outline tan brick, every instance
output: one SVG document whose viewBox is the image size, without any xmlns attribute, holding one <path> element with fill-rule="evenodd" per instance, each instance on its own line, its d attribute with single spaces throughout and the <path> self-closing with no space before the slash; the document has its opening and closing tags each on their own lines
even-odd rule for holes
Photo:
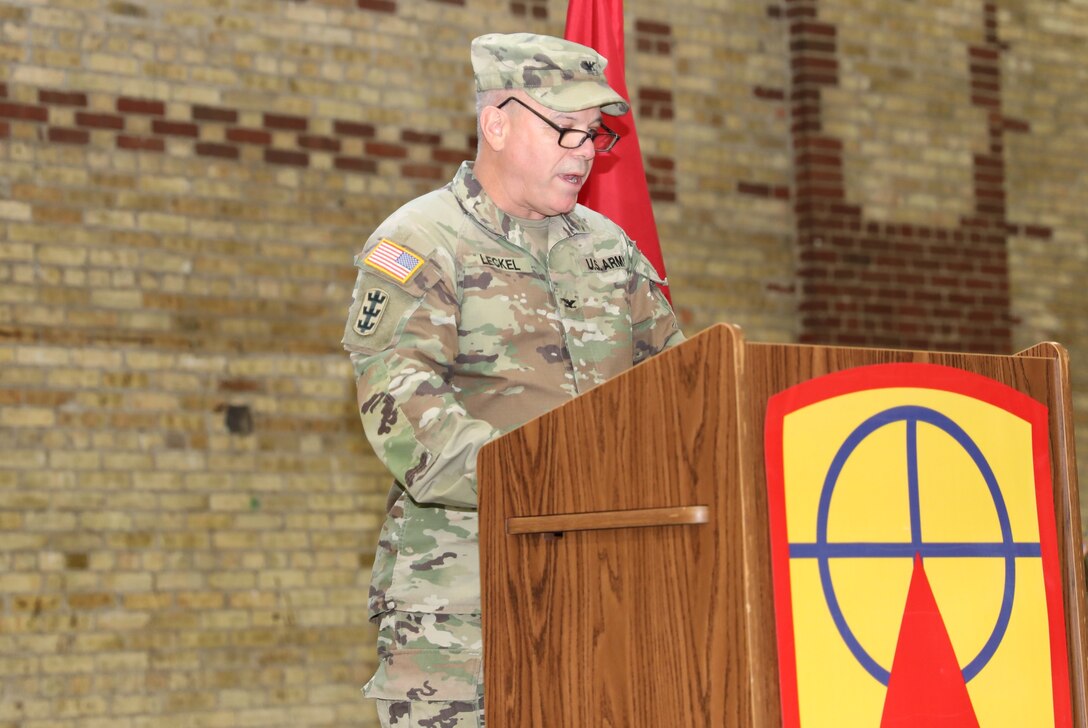
<svg viewBox="0 0 1088 728">
<path fill-rule="evenodd" d="M 66 452 L 55 450 L 49 453 L 49 461 L 50 467 L 69 470 L 97 470 L 100 466 L 101 456 L 96 452 L 80 452 L 76 451 Z"/>
<path fill-rule="evenodd" d="M 126 531 L 132 528 L 132 518 L 129 513 L 116 511 L 99 512 L 86 512 L 81 515 L 80 522 L 83 527 L 92 531 Z"/>
<path fill-rule="evenodd" d="M 107 308 L 130 309 L 135 309 L 143 306 L 143 295 L 140 291 L 112 290 L 95 290 L 91 292 L 91 304 L 97 306 Z"/>
<path fill-rule="evenodd" d="M 88 673 L 95 670 L 95 658 L 91 656 L 63 655 L 55 656 L 42 656 L 41 661 L 41 668 L 44 673 L 49 674 L 80 673 Z"/>
<path fill-rule="evenodd" d="M 0 412 L 0 427 L 19 428 L 49 428 L 55 421 L 55 416 L 53 410 L 43 407 L 1 407 Z"/>
<path fill-rule="evenodd" d="M 39 574 L 31 573 L 0 573 L 0 592 L 7 594 L 16 594 L 35 593 L 40 589 L 42 579 Z"/>
<path fill-rule="evenodd" d="M 27 221 L 31 219 L 32 215 L 32 208 L 29 204 L 13 200 L 0 200 L 0 219 Z"/>
</svg>

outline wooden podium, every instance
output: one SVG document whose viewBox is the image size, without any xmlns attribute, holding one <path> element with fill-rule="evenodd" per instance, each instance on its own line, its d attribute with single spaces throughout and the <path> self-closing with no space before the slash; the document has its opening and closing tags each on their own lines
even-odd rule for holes
<svg viewBox="0 0 1088 728">
<path fill-rule="evenodd" d="M 764 728 L 783 725 L 764 451 L 768 400 L 778 392 L 816 377 L 865 365 L 918 362 L 943 365 L 988 377 L 1027 395 L 1048 407 L 1050 464 L 1068 654 L 1069 712 L 1074 726 L 1088 727 L 1085 674 L 1088 639 L 1070 396 L 1065 352 L 1058 345 L 1042 344 L 1015 356 L 1000 356 L 745 343 L 739 329 L 719 324 L 486 446 L 478 461 L 487 728 Z"/>
</svg>

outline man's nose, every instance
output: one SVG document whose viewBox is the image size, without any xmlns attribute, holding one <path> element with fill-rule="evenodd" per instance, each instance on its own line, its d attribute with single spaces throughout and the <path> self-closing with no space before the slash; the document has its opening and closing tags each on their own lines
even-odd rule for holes
<svg viewBox="0 0 1088 728">
<path fill-rule="evenodd" d="M 595 156 L 596 152 L 592 139 L 587 138 L 584 142 L 573 150 L 573 153 L 580 158 L 587 159 L 591 159 Z"/>
</svg>

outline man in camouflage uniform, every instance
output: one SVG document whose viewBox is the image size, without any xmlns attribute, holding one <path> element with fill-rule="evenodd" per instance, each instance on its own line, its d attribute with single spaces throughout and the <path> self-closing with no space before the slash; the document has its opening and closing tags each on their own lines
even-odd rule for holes
<svg viewBox="0 0 1088 728">
<path fill-rule="evenodd" d="M 378 227 L 355 260 L 359 271 L 343 343 L 354 365 L 362 423 L 374 450 L 395 477 L 374 566 L 368 612 L 379 627 L 377 671 L 363 691 L 376 700 L 383 727 L 461 728 L 483 726 L 476 459 L 482 445 L 682 340 L 670 306 L 658 287 L 664 282 L 618 225 L 575 203 L 597 153 L 608 151 L 618 138 L 603 125 L 601 114 L 626 114 L 629 105 L 604 80 L 605 59 L 591 49 L 561 39 L 523 34 L 482 36 L 472 42 L 471 55 L 477 87 L 480 142 L 476 163 L 464 163 L 448 186 L 406 204 Z"/>
</svg>

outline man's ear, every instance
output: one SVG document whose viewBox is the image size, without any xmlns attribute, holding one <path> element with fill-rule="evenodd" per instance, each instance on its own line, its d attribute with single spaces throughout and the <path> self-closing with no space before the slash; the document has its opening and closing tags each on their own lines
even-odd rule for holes
<svg viewBox="0 0 1088 728">
<path fill-rule="evenodd" d="M 494 106 L 487 106 L 480 111 L 480 127 L 483 140 L 493 151 L 502 151 L 507 141 L 510 130 L 510 121 L 508 116 L 501 110 Z"/>
</svg>

